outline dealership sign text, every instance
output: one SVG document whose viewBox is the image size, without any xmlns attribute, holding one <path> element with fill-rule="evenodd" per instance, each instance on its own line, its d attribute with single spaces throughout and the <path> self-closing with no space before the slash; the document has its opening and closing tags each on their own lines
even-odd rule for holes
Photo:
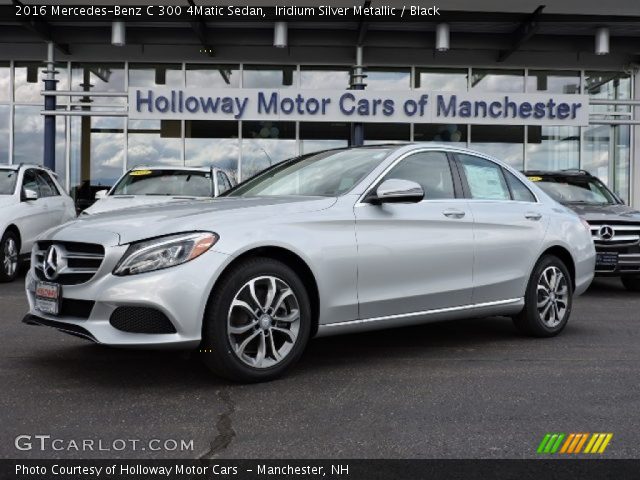
<svg viewBox="0 0 640 480">
<path fill-rule="evenodd" d="M 461 123 L 511 125 L 556 125 L 579 126 L 588 125 L 588 96 L 579 95 L 487 93 L 411 91 L 395 92 L 352 90 L 340 91 L 281 89 L 182 89 L 160 88 L 149 89 L 131 88 L 129 92 L 129 117 L 133 119 L 245 120 L 266 120 L 413 123 Z"/>
</svg>

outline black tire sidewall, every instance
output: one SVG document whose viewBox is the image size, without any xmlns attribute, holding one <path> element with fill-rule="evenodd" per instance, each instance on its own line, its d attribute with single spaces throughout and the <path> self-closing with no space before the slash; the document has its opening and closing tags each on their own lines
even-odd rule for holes
<svg viewBox="0 0 640 480">
<path fill-rule="evenodd" d="M 293 269 L 278 260 L 267 258 L 256 258 L 247 260 L 234 267 L 218 281 L 218 285 L 212 293 L 207 307 L 203 324 L 203 336 L 200 350 L 202 361 L 216 373 L 232 381 L 249 382 L 269 381 L 282 375 L 296 363 L 304 351 L 310 335 L 312 314 L 309 297 L 303 282 Z M 271 275 L 287 283 L 297 297 L 300 314 L 300 327 L 296 343 L 287 357 L 277 365 L 263 369 L 253 368 L 243 363 L 235 354 L 228 339 L 227 316 L 231 303 L 239 290 L 252 278 L 265 275 Z"/>
<path fill-rule="evenodd" d="M 529 325 L 535 333 L 541 336 L 552 336 L 557 334 L 564 329 L 572 313 L 573 295 L 573 287 L 570 274 L 566 266 L 558 257 L 551 255 L 545 255 L 537 263 L 532 273 L 528 286 L 525 300 L 526 306 L 525 307 Z M 545 269 L 550 266 L 554 266 L 560 269 L 566 279 L 569 291 L 567 306 L 567 310 L 562 321 L 557 326 L 552 328 L 546 325 L 541 319 L 537 309 L 537 287 L 540 276 Z"/>
<path fill-rule="evenodd" d="M 14 273 L 11 277 L 5 273 L 4 266 L 5 255 L 4 253 L 5 249 L 4 249 L 6 241 L 10 238 L 12 238 L 16 244 L 16 247 L 19 248 L 18 239 L 16 235 L 10 231 L 5 232 L 0 241 L 0 282 L 10 282 L 16 279 L 19 273 L 20 267 L 20 263 L 18 260 L 18 265 Z"/>
<path fill-rule="evenodd" d="M 640 291 L 640 277 L 635 276 L 633 277 L 629 276 L 620 277 L 624 287 L 629 291 L 636 291 L 634 292 Z"/>
</svg>

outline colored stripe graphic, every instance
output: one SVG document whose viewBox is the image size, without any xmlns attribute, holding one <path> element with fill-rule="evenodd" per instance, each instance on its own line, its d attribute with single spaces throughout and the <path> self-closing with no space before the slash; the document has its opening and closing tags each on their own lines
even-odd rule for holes
<svg viewBox="0 0 640 480">
<path fill-rule="evenodd" d="M 567 434 L 561 433 L 546 433 L 537 449 L 537 454 L 553 454 L 557 453 L 564 454 L 577 454 L 581 453 L 599 454 L 604 453 L 613 436 L 613 433 L 571 433 Z"/>
</svg>

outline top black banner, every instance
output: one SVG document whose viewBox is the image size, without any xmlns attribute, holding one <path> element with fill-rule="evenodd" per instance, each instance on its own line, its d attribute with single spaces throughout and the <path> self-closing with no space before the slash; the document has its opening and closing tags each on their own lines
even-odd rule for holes
<svg viewBox="0 0 640 480">
<path fill-rule="evenodd" d="M 435 4 L 410 4 L 394 6 L 386 5 L 367 6 L 360 4 L 337 6 L 322 5 L 314 6 L 300 6 L 292 5 L 267 7 L 263 6 L 211 5 L 119 5 L 38 5 L 16 4 L 0 6 L 0 22 L 15 21 L 21 22 L 54 21 L 77 22 L 101 22 L 117 20 L 136 22 L 205 21 L 271 22 L 276 21 L 302 22 L 306 21 L 325 22 L 345 21 L 350 22 L 470 22 L 519 22 L 529 16 L 525 13 L 477 12 L 445 11 Z M 640 21 L 640 17 L 593 15 L 541 15 L 536 20 L 540 22 L 633 22 Z"/>
</svg>

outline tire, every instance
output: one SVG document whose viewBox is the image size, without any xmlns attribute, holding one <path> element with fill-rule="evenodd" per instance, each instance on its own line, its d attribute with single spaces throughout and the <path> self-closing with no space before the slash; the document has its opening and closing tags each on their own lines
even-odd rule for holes
<svg viewBox="0 0 640 480">
<path fill-rule="evenodd" d="M 11 231 L 4 232 L 5 233 L 0 241 L 0 282 L 4 283 L 14 281 L 18 275 L 20 267 L 19 256 L 19 241 L 17 235 Z"/>
<path fill-rule="evenodd" d="M 634 277 L 622 276 L 621 279 L 623 285 L 627 290 L 636 292 L 640 291 L 640 277 Z"/>
<path fill-rule="evenodd" d="M 205 365 L 217 375 L 236 382 L 253 383 L 273 380 L 284 374 L 298 361 L 309 339 L 312 321 L 310 301 L 305 287 L 299 276 L 286 264 L 270 258 L 251 258 L 238 264 L 222 277 L 209 300 L 203 324 L 203 337 L 200 350 L 200 356 Z"/>
<path fill-rule="evenodd" d="M 544 255 L 536 264 L 529 280 L 525 296 L 525 305 L 523 309 L 513 320 L 516 327 L 523 334 L 536 337 L 551 337 L 557 335 L 565 328 L 571 313 L 572 305 L 573 289 L 570 275 L 565 265 L 558 257 L 551 255 Z M 543 302 L 546 298 L 546 302 L 539 307 L 538 302 Z M 554 283 L 553 277 L 554 273 L 556 279 Z"/>
</svg>

